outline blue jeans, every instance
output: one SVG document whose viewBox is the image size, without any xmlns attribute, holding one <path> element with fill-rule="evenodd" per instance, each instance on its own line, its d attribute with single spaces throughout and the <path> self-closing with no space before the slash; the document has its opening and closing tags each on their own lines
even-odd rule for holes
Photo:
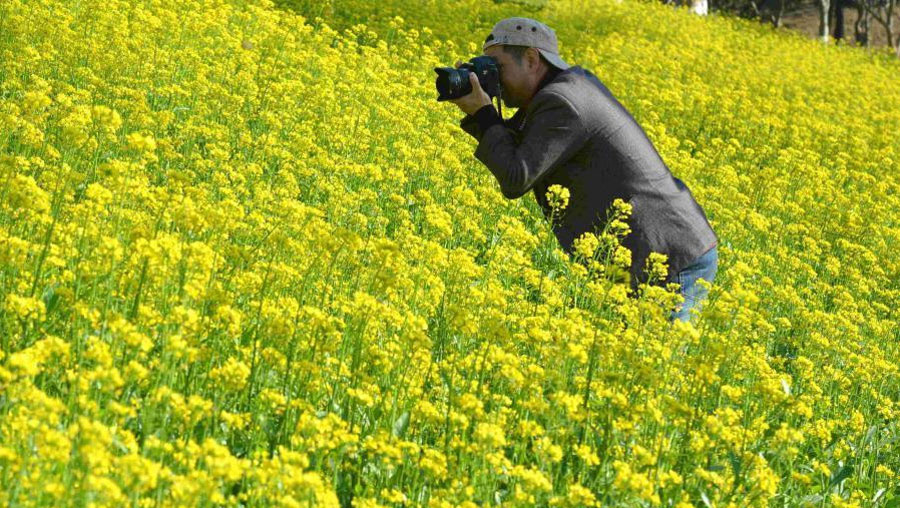
<svg viewBox="0 0 900 508">
<path fill-rule="evenodd" d="M 670 321 L 677 319 L 687 322 L 690 318 L 690 309 L 695 307 L 699 309 L 702 302 L 707 296 L 708 290 L 695 283 L 701 278 L 711 283 L 713 282 L 717 271 L 718 260 L 717 247 L 713 246 L 709 251 L 697 258 L 694 262 L 677 273 L 673 281 L 680 285 L 679 291 L 684 297 L 684 302 L 680 308 L 673 310 L 669 317 Z"/>
</svg>

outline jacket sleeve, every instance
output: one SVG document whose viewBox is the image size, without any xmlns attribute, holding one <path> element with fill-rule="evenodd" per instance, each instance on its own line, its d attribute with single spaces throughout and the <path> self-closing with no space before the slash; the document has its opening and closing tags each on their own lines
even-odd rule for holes
<svg viewBox="0 0 900 508">
<path fill-rule="evenodd" d="M 481 133 L 478 124 L 473 115 L 467 115 L 460 120 L 460 126 L 463 130 L 469 134 L 477 141 L 479 141 L 481 137 Z"/>
<path fill-rule="evenodd" d="M 589 134 L 579 114 L 568 100 L 556 93 L 546 92 L 535 96 L 521 139 L 521 143 L 516 143 L 516 137 L 512 130 L 499 124 L 490 126 L 481 136 L 474 156 L 489 168 L 500 184 L 501 191 L 506 198 L 515 199 L 527 193 L 548 171 L 577 153 L 588 140 Z"/>
<path fill-rule="evenodd" d="M 480 110 L 473 115 L 467 115 L 460 120 L 460 127 L 477 141 L 481 140 L 484 131 L 483 126 L 484 121 L 479 121 L 479 115 L 486 113 L 484 110 Z M 512 129 L 512 118 L 505 120 L 500 118 L 495 109 L 493 109 L 492 114 L 498 118 L 498 122 L 511 129 Z M 487 109 L 488 105 L 483 108 Z M 491 110 L 494 106 L 490 106 Z"/>
</svg>

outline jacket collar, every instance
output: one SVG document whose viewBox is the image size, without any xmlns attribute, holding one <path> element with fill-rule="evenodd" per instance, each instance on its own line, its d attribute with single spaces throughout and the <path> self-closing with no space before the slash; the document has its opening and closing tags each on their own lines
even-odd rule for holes
<svg viewBox="0 0 900 508">
<path fill-rule="evenodd" d="M 535 95 L 548 84 L 556 80 L 560 75 L 574 70 L 575 66 L 571 66 L 564 70 L 552 67 L 538 85 Z M 506 121 L 507 125 L 517 130 L 521 130 L 523 126 L 527 111 L 527 108 L 519 108 L 515 114 Z"/>
<path fill-rule="evenodd" d="M 546 73 L 544 77 L 537 87 L 536 93 L 545 86 L 552 81 L 561 73 L 565 71 L 551 66 L 547 73 Z"/>
</svg>

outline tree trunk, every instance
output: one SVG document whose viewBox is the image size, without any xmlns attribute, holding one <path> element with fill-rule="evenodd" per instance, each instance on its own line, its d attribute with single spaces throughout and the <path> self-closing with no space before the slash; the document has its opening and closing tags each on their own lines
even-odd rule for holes
<svg viewBox="0 0 900 508">
<path fill-rule="evenodd" d="M 865 24 L 866 36 L 865 45 L 867 48 L 871 47 L 871 36 L 870 38 L 871 18 L 870 13 L 866 10 L 865 20 Z"/>
<path fill-rule="evenodd" d="M 829 22 L 829 13 L 831 4 L 831 0 L 818 0 L 817 2 L 819 13 L 819 35 L 823 43 L 824 42 L 828 42 L 830 29 Z"/>
<path fill-rule="evenodd" d="M 844 37 L 844 25 L 843 0 L 834 0 L 835 10 L 834 8 L 835 15 L 834 39 L 838 40 L 842 40 Z"/>
<path fill-rule="evenodd" d="M 854 24 L 855 40 L 857 44 L 868 47 L 868 12 L 863 3 L 865 0 L 857 0 L 856 4 L 857 10 L 857 19 Z"/>
<path fill-rule="evenodd" d="M 894 27 L 893 10 L 896 0 L 887 0 L 887 5 L 879 9 L 879 14 L 883 15 L 883 19 L 880 15 L 873 15 L 882 25 L 885 29 L 888 47 L 894 48 L 896 42 L 895 40 Z"/>
<path fill-rule="evenodd" d="M 708 0 L 692 0 L 690 11 L 696 14 L 705 16 L 708 12 Z"/>
<path fill-rule="evenodd" d="M 893 48 L 895 44 L 894 35 L 894 23 L 893 8 L 896 0 L 889 0 L 888 5 L 886 11 L 886 17 L 887 21 L 886 25 L 887 37 L 887 44 Z"/>
<path fill-rule="evenodd" d="M 774 17 L 773 23 L 776 28 L 780 28 L 782 25 L 782 20 L 785 9 L 785 0 L 779 0 L 779 7 L 778 12 L 775 18 Z"/>
<path fill-rule="evenodd" d="M 762 11 L 757 4 L 755 0 L 749 0 L 750 5 L 753 10 L 754 16 L 758 17 L 760 23 L 764 23 L 766 21 L 764 15 Z"/>
</svg>

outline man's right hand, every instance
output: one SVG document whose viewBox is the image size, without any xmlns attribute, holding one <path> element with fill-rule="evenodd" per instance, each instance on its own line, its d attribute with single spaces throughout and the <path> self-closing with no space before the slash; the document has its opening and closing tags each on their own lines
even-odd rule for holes
<svg viewBox="0 0 900 508">
<path fill-rule="evenodd" d="M 471 72 L 467 75 L 472 89 L 469 93 L 461 97 L 454 99 L 449 99 L 449 102 L 457 105 L 462 111 L 468 115 L 474 116 L 477 111 L 484 107 L 492 104 L 491 98 L 487 94 L 481 87 L 480 83 L 475 73 Z"/>
</svg>

